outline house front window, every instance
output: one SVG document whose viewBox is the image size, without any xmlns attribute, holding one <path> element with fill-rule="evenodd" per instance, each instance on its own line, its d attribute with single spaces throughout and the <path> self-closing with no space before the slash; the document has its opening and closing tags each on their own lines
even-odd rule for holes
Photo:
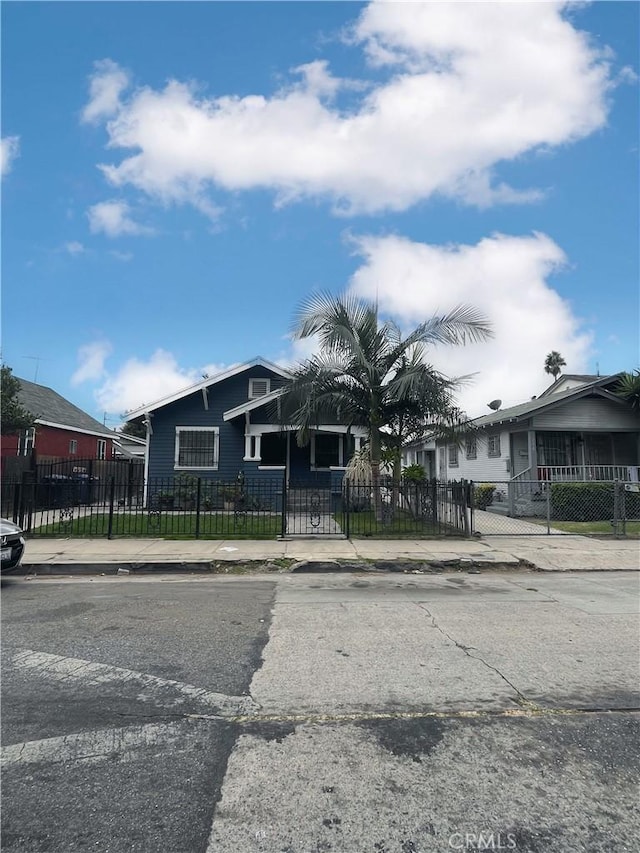
<svg viewBox="0 0 640 853">
<path fill-rule="evenodd" d="M 477 459 L 477 441 L 476 437 L 466 438 L 466 459 Z"/>
<path fill-rule="evenodd" d="M 69 441 L 69 455 L 73 455 L 77 454 L 77 440 L 73 439 Z"/>
<path fill-rule="evenodd" d="M 449 445 L 448 450 L 448 461 L 449 467 L 458 467 L 458 445 Z"/>
<path fill-rule="evenodd" d="M 500 439 L 500 435 L 488 436 L 488 457 L 499 457 L 501 454 Z"/>
<path fill-rule="evenodd" d="M 102 439 L 97 439 L 97 460 L 106 460 L 106 440 Z"/>
<path fill-rule="evenodd" d="M 343 465 L 343 450 L 342 435 L 335 433 L 315 433 L 312 435 L 311 454 L 311 467 L 314 469 L 328 469 L 331 467 L 338 467 Z"/>
<path fill-rule="evenodd" d="M 219 457 L 219 427 L 176 427 L 175 450 L 175 469 L 217 470 Z"/>
<path fill-rule="evenodd" d="M 287 434 L 276 432 L 262 434 L 261 449 L 261 464 L 264 466 L 282 466 L 286 465 L 287 457 Z"/>
</svg>

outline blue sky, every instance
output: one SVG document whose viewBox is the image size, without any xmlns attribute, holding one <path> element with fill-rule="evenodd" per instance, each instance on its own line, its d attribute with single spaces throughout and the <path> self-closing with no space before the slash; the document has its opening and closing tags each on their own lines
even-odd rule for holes
<svg viewBox="0 0 640 853">
<path fill-rule="evenodd" d="M 49 385 L 111 426 L 124 411 L 176 390 L 211 372 L 259 355 L 286 364 L 308 354 L 310 345 L 289 340 L 294 309 L 316 289 L 378 299 L 381 310 L 406 328 L 462 302 L 475 305 L 492 320 L 496 337 L 489 343 L 433 352 L 433 362 L 449 376 L 476 375 L 460 396 L 469 414 L 484 414 L 487 401 L 521 402 L 547 386 L 543 357 L 553 348 L 564 354 L 567 372 L 614 372 L 638 366 L 638 3 L 504 3 L 3 3 L 2 8 L 2 358 L 22 377 Z"/>
</svg>

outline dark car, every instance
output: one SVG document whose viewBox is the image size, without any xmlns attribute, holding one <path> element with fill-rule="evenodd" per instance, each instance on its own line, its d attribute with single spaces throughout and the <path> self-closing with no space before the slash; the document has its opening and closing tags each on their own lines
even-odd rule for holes
<svg viewBox="0 0 640 853">
<path fill-rule="evenodd" d="M 0 521 L 1 551 L 1 572 L 17 568 L 20 564 L 24 553 L 25 543 L 20 527 L 3 517 Z"/>
</svg>

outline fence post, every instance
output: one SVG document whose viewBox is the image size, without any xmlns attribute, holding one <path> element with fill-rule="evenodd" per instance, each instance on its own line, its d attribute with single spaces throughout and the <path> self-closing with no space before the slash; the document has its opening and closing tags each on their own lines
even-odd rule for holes
<svg viewBox="0 0 640 853">
<path fill-rule="evenodd" d="M 431 483 L 432 493 L 432 519 L 433 527 L 436 528 L 438 524 L 438 508 L 437 504 L 438 498 L 438 482 L 435 478 Z"/>
<path fill-rule="evenodd" d="M 462 513 L 463 511 L 463 529 L 466 536 L 470 536 L 471 532 L 470 525 L 470 485 L 469 481 L 464 481 L 463 490 Z"/>
<path fill-rule="evenodd" d="M 616 479 L 613 483 L 613 517 L 612 524 L 614 535 L 617 539 L 619 534 L 619 525 L 621 517 L 620 508 L 620 481 Z"/>
<path fill-rule="evenodd" d="M 196 504 L 195 534 L 195 538 L 198 539 L 200 535 L 200 519 L 201 497 L 201 479 L 199 476 L 197 479 Z"/>
<path fill-rule="evenodd" d="M 285 469 L 282 482 L 282 496 L 281 529 L 281 533 L 280 535 L 283 540 L 286 537 L 287 529 L 287 521 L 286 517 L 287 503 L 287 474 Z"/>
<path fill-rule="evenodd" d="M 110 480 L 109 499 L 109 505 L 108 528 L 107 539 L 112 540 L 113 526 L 114 502 L 115 492 L 115 478 L 112 476 Z"/>
<path fill-rule="evenodd" d="M 546 495 L 547 497 L 546 506 L 547 535 L 550 535 L 551 531 L 551 483 L 547 481 L 546 486 Z"/>
<path fill-rule="evenodd" d="M 348 479 L 343 480 L 344 492 L 344 504 L 343 508 L 345 515 L 345 534 L 347 539 L 350 539 L 350 483 Z"/>
</svg>

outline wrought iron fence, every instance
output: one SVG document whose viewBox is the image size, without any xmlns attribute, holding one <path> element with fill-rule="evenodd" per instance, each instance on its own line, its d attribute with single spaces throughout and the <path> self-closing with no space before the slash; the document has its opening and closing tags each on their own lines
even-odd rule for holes
<svg viewBox="0 0 640 853">
<path fill-rule="evenodd" d="M 619 536 L 640 534 L 640 484 L 616 480 L 612 481 L 563 482 L 547 480 L 519 480 L 472 483 L 473 532 L 483 535 L 541 535 L 574 534 L 604 536 L 608 535 Z"/>
<path fill-rule="evenodd" d="M 144 536 L 194 538 L 270 538 L 289 536 L 391 537 L 414 536 L 471 535 L 471 487 L 469 483 L 403 482 L 398 488 L 385 479 L 377 495 L 370 485 L 354 485 L 346 482 L 321 485 L 312 481 L 287 483 L 286 478 L 238 478 L 232 481 L 210 480 L 184 474 L 175 478 L 143 481 L 89 478 L 85 476 L 51 475 L 37 482 L 25 475 L 19 482 L 3 481 L 1 497 L 3 517 L 11 518 L 32 536 L 68 536 L 91 537 Z"/>
</svg>

